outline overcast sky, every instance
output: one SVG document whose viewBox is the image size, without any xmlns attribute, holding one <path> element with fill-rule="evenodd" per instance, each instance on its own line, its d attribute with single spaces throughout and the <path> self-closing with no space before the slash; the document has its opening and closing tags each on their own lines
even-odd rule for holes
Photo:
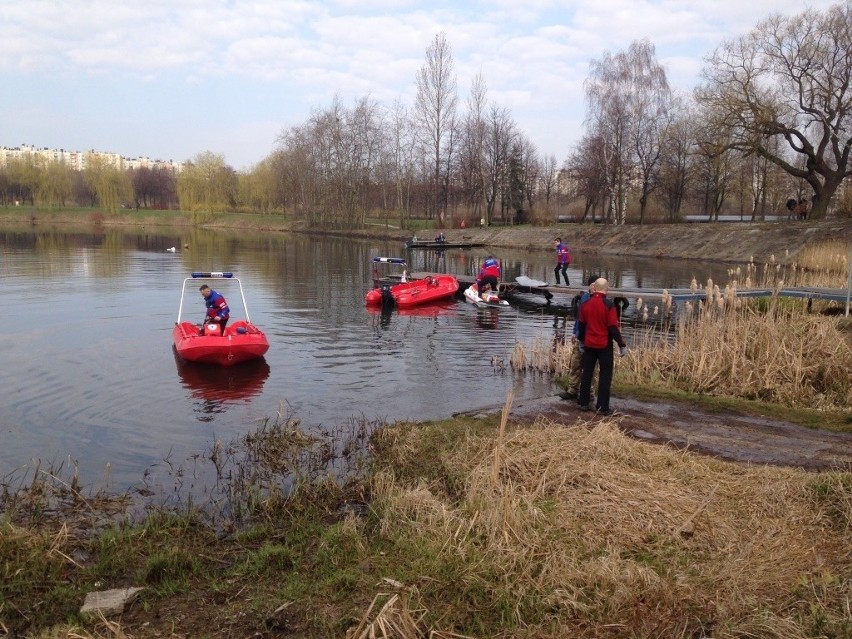
<svg viewBox="0 0 852 639">
<path fill-rule="evenodd" d="M 455 0 L 342 0 L 325 2 L 289 0 L 0 0 L 0 146 L 28 145 L 75 150 L 87 149 L 182 162 L 205 150 L 223 154 L 227 163 L 238 169 L 247 169 L 270 154 L 281 131 L 307 120 L 313 108 L 326 108 L 336 93 L 346 107 L 367 94 L 388 107 L 396 100 L 413 107 L 416 75 L 436 34 L 445 31 L 454 59 L 461 107 L 476 73 L 483 73 L 490 101 L 510 109 L 516 123 L 542 153 L 563 160 L 580 137 L 585 110 L 583 87 L 590 60 L 625 50 L 635 39 L 650 39 L 673 87 L 688 91 L 698 84 L 704 56 L 724 41 L 746 32 L 773 11 L 790 14 L 804 10 L 801 0 L 497 0 L 486 2 Z M 807 6 L 823 11 L 835 2 L 812 0 Z"/>
</svg>

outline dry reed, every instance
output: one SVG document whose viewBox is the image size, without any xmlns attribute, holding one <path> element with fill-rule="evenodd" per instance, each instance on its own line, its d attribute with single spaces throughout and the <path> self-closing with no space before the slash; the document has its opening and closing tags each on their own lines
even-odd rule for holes
<svg viewBox="0 0 852 639">
<path fill-rule="evenodd" d="M 840 327 L 839 318 L 810 314 L 796 308 L 781 304 L 777 297 L 771 298 L 765 310 L 761 304 L 736 298 L 736 285 L 730 284 L 723 290 L 708 284 L 705 301 L 696 308 L 689 304 L 679 316 L 673 340 L 663 339 L 654 326 L 637 333 L 633 354 L 619 369 L 620 379 L 635 383 L 658 383 L 692 392 L 763 400 L 787 406 L 846 410 L 852 403 L 852 345 Z"/>
<path fill-rule="evenodd" d="M 387 472 L 375 476 L 372 493 L 383 536 L 406 539 L 457 568 L 459 575 L 443 578 L 488 585 L 491 600 L 510 603 L 515 636 L 656 637 L 806 637 L 812 616 L 841 628 L 851 592 L 852 556 L 848 543 L 852 514 L 852 480 L 849 473 L 806 474 L 798 470 L 745 467 L 631 440 L 609 422 L 571 427 L 541 421 L 530 428 L 509 433 L 498 449 L 491 438 L 471 438 L 445 462 L 449 472 L 464 478 L 461 498 L 443 494 L 435 483 L 408 485 Z M 822 490 L 829 494 L 834 511 L 814 496 Z M 453 585 L 443 582 L 432 596 L 437 599 Z M 413 428 L 399 438 L 418 437 Z M 494 463 L 499 467 L 498 482 L 494 482 Z"/>
</svg>

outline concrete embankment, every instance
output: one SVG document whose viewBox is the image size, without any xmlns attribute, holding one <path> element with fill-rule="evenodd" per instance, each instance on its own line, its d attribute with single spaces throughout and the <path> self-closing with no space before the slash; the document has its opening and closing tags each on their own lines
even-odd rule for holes
<svg viewBox="0 0 852 639">
<path fill-rule="evenodd" d="M 450 229 L 444 231 L 446 239 L 453 242 L 469 241 L 483 242 L 490 246 L 531 250 L 538 249 L 552 251 L 554 238 L 560 236 L 575 252 L 627 255 L 641 257 L 692 259 L 711 259 L 729 262 L 747 262 L 753 257 L 756 262 L 764 262 L 774 256 L 781 263 L 792 261 L 805 246 L 831 241 L 838 241 L 852 244 L 852 219 L 813 222 L 733 223 L 694 223 L 615 226 L 586 224 L 568 224 L 543 227 L 494 227 L 482 229 Z"/>
</svg>

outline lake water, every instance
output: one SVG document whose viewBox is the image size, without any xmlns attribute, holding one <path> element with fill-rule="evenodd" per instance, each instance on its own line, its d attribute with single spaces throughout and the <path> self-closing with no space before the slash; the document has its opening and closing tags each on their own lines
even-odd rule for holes
<svg viewBox="0 0 852 639">
<path fill-rule="evenodd" d="M 469 275 L 475 273 L 489 249 L 405 253 L 401 243 L 279 233 L 240 235 L 195 230 L 179 236 L 129 232 L 67 233 L 35 229 L 27 232 L 0 232 L 5 338 L 0 376 L 4 395 L 0 411 L 0 479 L 6 486 L 19 484 L 37 468 L 68 468 L 78 463 L 83 484 L 123 488 L 209 450 L 215 441 L 230 442 L 281 410 L 298 418 L 305 429 L 335 426 L 354 418 L 372 420 L 433 419 L 484 406 L 501 406 L 510 387 L 519 399 L 548 395 L 558 390 L 547 375 L 513 373 L 507 363 L 516 344 L 548 344 L 567 324 L 543 308 L 478 309 L 458 299 L 426 310 L 383 314 L 364 308 L 364 294 L 371 286 L 372 256 L 408 256 L 412 270 L 430 270 Z M 264 360 L 227 370 L 181 363 L 172 350 L 171 331 L 177 316 L 183 279 L 193 271 L 232 271 L 241 278 L 252 320 L 267 332 L 271 347 Z M 590 272 L 604 273 L 614 286 L 684 287 L 693 279 L 724 278 L 725 267 L 705 263 L 601 258 L 579 254 L 569 274 L 578 283 Z M 553 281 L 551 251 L 493 250 L 504 261 L 504 280 L 523 275 Z M 200 322 L 205 310 L 196 286 L 189 286 L 182 315 Z M 220 285 L 237 318 L 241 315 L 238 289 Z"/>
</svg>

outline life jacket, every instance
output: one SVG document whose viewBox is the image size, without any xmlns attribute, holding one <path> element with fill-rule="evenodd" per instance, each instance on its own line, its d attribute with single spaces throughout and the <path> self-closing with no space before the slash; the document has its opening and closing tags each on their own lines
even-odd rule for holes
<svg viewBox="0 0 852 639">
<path fill-rule="evenodd" d="M 480 273 L 480 279 L 487 277 L 494 277 L 499 279 L 501 273 L 500 262 L 495 258 L 488 258 L 483 263 Z"/>
</svg>

